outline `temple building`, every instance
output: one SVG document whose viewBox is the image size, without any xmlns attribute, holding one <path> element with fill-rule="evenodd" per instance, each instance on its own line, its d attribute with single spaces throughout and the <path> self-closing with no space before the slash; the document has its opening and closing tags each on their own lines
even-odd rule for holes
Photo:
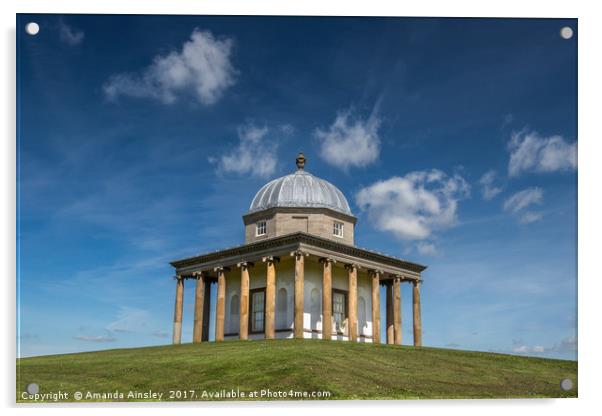
<svg viewBox="0 0 602 416">
<path fill-rule="evenodd" d="M 196 282 L 195 295 L 193 342 L 209 341 L 211 284 L 217 283 L 215 323 L 215 341 L 234 339 L 312 338 L 379 343 L 381 339 L 380 286 L 386 286 L 386 343 L 402 344 L 401 285 L 407 283 L 413 286 L 413 342 L 415 346 L 422 346 L 420 292 L 421 274 L 425 266 L 357 247 L 354 243 L 354 229 L 357 219 L 353 214 L 343 193 L 334 185 L 307 172 L 303 153 L 296 158 L 297 170 L 293 173 L 269 182 L 258 191 L 243 219 L 245 230 L 245 243 L 239 246 L 170 262 L 175 269 L 176 291 L 173 336 L 173 344 L 181 343 L 184 281 Z"/>
</svg>

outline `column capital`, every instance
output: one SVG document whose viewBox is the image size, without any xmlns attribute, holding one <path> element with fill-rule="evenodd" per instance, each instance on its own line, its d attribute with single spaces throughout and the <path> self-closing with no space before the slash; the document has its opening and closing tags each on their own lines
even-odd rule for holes
<svg viewBox="0 0 602 416">
<path fill-rule="evenodd" d="M 280 260 L 280 258 L 276 256 L 266 256 L 262 258 L 262 262 L 267 263 L 272 263 L 279 262 Z"/>
<path fill-rule="evenodd" d="M 384 271 L 380 269 L 369 269 L 368 271 L 371 276 L 374 277 L 379 277 L 383 275 L 384 273 Z"/>
<path fill-rule="evenodd" d="M 296 258 L 301 257 L 306 257 L 310 254 L 304 251 L 299 249 L 291 252 L 290 255 Z"/>
<path fill-rule="evenodd" d="M 392 281 L 384 280 L 380 280 L 379 278 L 379 284 L 384 287 L 386 288 L 387 287 L 392 286 Z"/>
<path fill-rule="evenodd" d="M 179 280 L 177 281 L 184 280 L 183 276 L 181 275 L 176 274 L 176 275 L 173 276 L 173 280 Z"/>
<path fill-rule="evenodd" d="M 320 258 L 319 261 L 321 263 L 329 263 L 336 264 L 336 260 L 331 258 Z"/>
<path fill-rule="evenodd" d="M 350 270 L 354 269 L 357 270 L 361 269 L 361 268 L 358 264 L 354 263 L 348 263 L 350 264 L 345 264 L 345 269 Z"/>
<path fill-rule="evenodd" d="M 412 279 L 411 282 L 413 286 L 418 286 L 424 281 L 421 279 Z"/>
<path fill-rule="evenodd" d="M 229 267 L 221 266 L 216 266 L 218 267 L 214 267 L 214 271 L 217 272 L 229 272 L 230 270 L 230 268 Z"/>
<path fill-rule="evenodd" d="M 238 263 L 237 262 L 237 267 L 242 268 L 249 268 L 254 267 L 254 263 L 253 262 L 243 261 Z"/>
<path fill-rule="evenodd" d="M 196 271 L 192 273 L 192 278 L 198 280 L 207 276 L 207 272 L 203 271 Z"/>
</svg>

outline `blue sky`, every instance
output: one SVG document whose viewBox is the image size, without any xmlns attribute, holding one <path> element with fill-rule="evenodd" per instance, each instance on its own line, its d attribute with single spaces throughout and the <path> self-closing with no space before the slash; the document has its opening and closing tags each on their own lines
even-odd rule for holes
<svg viewBox="0 0 602 416">
<path fill-rule="evenodd" d="M 424 345 L 576 359 L 576 260 L 577 20 L 566 19 L 452 19 L 43 15 L 18 15 L 18 352 L 23 356 L 170 343 L 175 287 L 169 260 L 240 244 L 244 240 L 242 219 L 256 191 L 268 180 L 292 172 L 298 150 L 308 157 L 307 170 L 336 184 L 346 195 L 357 218 L 356 244 L 428 265 L 423 286 Z M 410 287 L 403 289 L 404 344 L 411 341 Z M 192 291 L 186 290 L 183 341 L 191 341 Z M 40 24 L 40 32 L 32 37 L 21 30 L 29 20 Z M 559 29 L 572 26 L 575 36 L 563 40 Z"/>
</svg>

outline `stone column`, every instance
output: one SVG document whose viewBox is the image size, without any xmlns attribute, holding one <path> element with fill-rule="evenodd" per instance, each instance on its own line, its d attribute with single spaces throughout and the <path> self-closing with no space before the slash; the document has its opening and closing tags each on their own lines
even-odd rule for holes
<svg viewBox="0 0 602 416">
<path fill-rule="evenodd" d="M 250 286 L 249 268 L 253 266 L 253 263 L 247 262 L 242 262 L 237 264 L 241 271 L 240 297 L 239 330 L 239 338 L 242 340 L 248 340 L 249 311 L 249 284 Z"/>
<path fill-rule="evenodd" d="M 204 320 L 203 313 L 205 308 L 204 307 L 205 286 L 206 282 L 202 272 L 198 272 L 193 275 L 196 279 L 195 300 L 194 318 L 193 335 L 193 343 L 199 343 L 202 341 L 203 333 L 203 326 Z"/>
<path fill-rule="evenodd" d="M 211 300 L 211 288 L 212 282 L 209 276 L 205 276 L 204 292 L 203 313 L 202 336 L 202 341 L 209 341 L 210 322 Z"/>
<path fill-rule="evenodd" d="M 385 283 L 386 289 L 386 330 L 387 328 L 386 336 L 386 340 L 387 344 L 394 344 L 394 327 L 393 320 L 394 322 L 393 311 L 393 287 L 391 281 Z"/>
<path fill-rule="evenodd" d="M 382 274 L 378 271 L 371 271 L 372 291 L 372 343 L 380 343 L 380 274 Z"/>
<path fill-rule="evenodd" d="M 217 290 L 216 314 L 215 337 L 215 341 L 224 341 L 224 335 L 225 311 L 226 282 L 225 273 L 228 269 L 224 267 L 216 267 L 214 270 L 216 271 L 218 276 L 217 281 L 218 285 Z"/>
<path fill-rule="evenodd" d="M 270 256 L 268 257 L 264 257 L 263 260 L 266 264 L 267 269 L 266 274 L 265 313 L 265 339 L 275 339 L 275 309 L 276 287 L 276 277 L 275 262 L 279 258 Z"/>
<path fill-rule="evenodd" d="M 294 338 L 304 338 L 304 258 L 307 254 L 299 250 L 291 253 L 295 258 L 295 266 L 294 289 Z"/>
<path fill-rule="evenodd" d="M 417 279 L 413 281 L 413 332 L 414 346 L 418 347 L 422 347 L 422 333 L 421 314 L 420 291 L 420 285 L 421 281 Z"/>
<path fill-rule="evenodd" d="M 179 275 L 175 275 L 176 285 L 175 307 L 174 316 L 173 337 L 172 344 L 180 344 L 181 342 L 182 325 L 183 307 L 184 281 L 183 277 Z"/>
<path fill-rule="evenodd" d="M 330 340 L 332 336 L 332 265 L 335 261 L 332 259 L 327 258 L 320 261 L 323 263 L 323 274 L 322 297 L 322 339 Z"/>
<path fill-rule="evenodd" d="M 348 273 L 348 287 L 349 291 L 348 300 L 348 321 L 349 325 L 348 334 L 349 341 L 357 342 L 358 334 L 357 305 L 357 265 L 351 264 L 346 266 Z"/>
<path fill-rule="evenodd" d="M 393 287 L 393 301 L 394 331 L 394 343 L 398 345 L 402 344 L 402 329 L 401 306 L 401 277 L 395 277 Z"/>
</svg>

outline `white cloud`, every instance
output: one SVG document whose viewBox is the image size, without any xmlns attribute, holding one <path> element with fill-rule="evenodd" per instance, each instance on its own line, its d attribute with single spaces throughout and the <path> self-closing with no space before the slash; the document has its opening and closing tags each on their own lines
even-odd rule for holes
<svg viewBox="0 0 602 416">
<path fill-rule="evenodd" d="M 534 204 L 540 204 L 543 200 L 543 189 L 534 187 L 536 188 L 529 188 L 518 192 L 506 199 L 503 206 L 505 210 L 514 213 L 516 213 Z"/>
<path fill-rule="evenodd" d="M 469 184 L 459 175 L 449 176 L 439 170 L 434 169 L 429 171 L 417 171 L 409 173 L 403 177 L 393 177 L 383 181 L 379 181 L 359 191 L 356 195 L 356 203 L 363 211 L 367 211 L 369 217 L 376 225 L 378 229 L 391 232 L 398 237 L 407 240 L 422 240 L 428 238 L 434 230 L 450 227 L 456 222 L 458 201 L 469 195 Z"/>
<path fill-rule="evenodd" d="M 518 192 L 507 198 L 503 204 L 503 209 L 518 217 L 520 222 L 526 224 L 538 221 L 543 217 L 542 213 L 529 210 L 526 209 L 533 205 L 540 205 L 543 201 L 543 191 L 541 188 L 533 187 Z"/>
<path fill-rule="evenodd" d="M 295 131 L 295 127 L 290 124 L 282 124 L 279 128 L 280 132 L 285 135 L 292 135 Z"/>
<path fill-rule="evenodd" d="M 361 167 L 366 166 L 376 161 L 380 153 L 380 139 L 378 135 L 378 131 L 380 124 L 380 119 L 373 113 L 366 121 L 359 118 L 352 119 L 351 109 L 346 111 L 339 112 L 333 123 L 327 130 L 317 129 L 315 135 L 320 141 L 320 156 L 328 163 L 340 168 L 345 169 L 352 167 Z"/>
<path fill-rule="evenodd" d="M 437 253 L 437 249 L 435 245 L 436 244 L 425 242 L 419 242 L 416 247 L 418 252 L 423 255 L 436 255 Z"/>
<path fill-rule="evenodd" d="M 148 327 L 154 324 L 150 312 L 146 310 L 127 306 L 122 306 L 117 315 L 117 319 L 110 323 L 104 328 L 106 335 L 84 335 L 80 334 L 73 337 L 75 340 L 98 343 L 105 343 L 118 341 L 114 335 L 120 333 L 144 333 L 148 331 Z M 158 337 L 162 336 L 158 330 L 151 334 Z M 80 327 L 79 331 L 84 331 L 85 327 Z"/>
<path fill-rule="evenodd" d="M 85 35 L 83 31 L 74 28 L 68 25 L 61 20 L 59 23 L 59 36 L 61 41 L 71 46 L 75 46 L 79 44 L 83 41 Z"/>
<path fill-rule="evenodd" d="M 518 176 L 523 172 L 550 172 L 568 170 L 574 170 L 577 166 L 577 143 L 568 143 L 563 137 L 556 135 L 549 137 L 541 137 L 537 132 L 522 131 L 513 133 L 508 146 L 510 153 L 510 158 L 508 170 L 510 176 Z"/>
<path fill-rule="evenodd" d="M 526 345 L 518 345 L 512 349 L 512 352 L 519 354 L 541 354 L 550 351 L 550 349 L 540 345 L 530 347 Z"/>
<path fill-rule="evenodd" d="M 217 172 L 222 173 L 249 174 L 260 177 L 268 177 L 275 172 L 277 164 L 277 152 L 278 143 L 274 140 L 268 137 L 271 130 L 266 126 L 261 127 L 251 124 L 239 127 L 238 132 L 239 141 L 238 146 L 229 152 L 217 158 L 212 157 L 208 160 L 217 165 Z M 283 128 L 282 127 L 275 129 L 281 134 L 288 134 L 292 131 L 290 127 Z"/>
<path fill-rule="evenodd" d="M 530 350 L 530 348 L 528 346 L 524 345 L 519 345 L 521 346 L 514 347 L 512 351 L 515 353 L 524 354 L 528 353 Z"/>
<path fill-rule="evenodd" d="M 491 200 L 501 192 L 502 188 L 494 185 L 496 178 L 497 174 L 495 170 L 490 170 L 481 176 L 479 183 L 481 186 L 482 196 L 484 200 Z"/>
<path fill-rule="evenodd" d="M 104 92 L 110 99 L 114 99 L 122 95 L 139 98 L 152 98 L 167 104 L 175 102 L 179 94 L 185 94 L 190 90 L 203 105 L 211 105 L 219 100 L 227 88 L 234 84 L 236 72 L 230 60 L 233 42 L 230 38 L 217 38 L 211 32 L 195 29 L 192 33 L 190 39 L 183 44 L 181 51 L 175 51 L 165 56 L 156 56 L 151 64 L 140 73 L 125 73 L 114 75 L 103 86 Z"/>
<path fill-rule="evenodd" d="M 563 353 L 573 353 L 577 351 L 577 337 L 573 336 L 571 336 L 566 338 L 562 339 L 560 343 L 555 345 L 554 348 L 557 351 Z"/>
<path fill-rule="evenodd" d="M 559 343 L 556 343 L 552 346 L 536 345 L 531 347 L 522 343 L 522 339 L 520 343 L 513 341 L 514 348 L 513 346 L 512 352 L 519 354 L 548 354 L 554 352 L 564 354 L 574 354 L 577 350 L 577 338 L 573 336 L 562 339 Z"/>
<path fill-rule="evenodd" d="M 543 214 L 539 213 L 541 212 L 536 212 L 528 211 L 521 215 L 519 222 L 523 224 L 527 224 L 539 221 L 543 218 Z"/>
<path fill-rule="evenodd" d="M 111 332 L 141 332 L 146 328 L 150 318 L 150 313 L 147 311 L 142 309 L 129 307 L 121 307 L 116 320 L 108 324 L 105 329 Z"/>
</svg>

